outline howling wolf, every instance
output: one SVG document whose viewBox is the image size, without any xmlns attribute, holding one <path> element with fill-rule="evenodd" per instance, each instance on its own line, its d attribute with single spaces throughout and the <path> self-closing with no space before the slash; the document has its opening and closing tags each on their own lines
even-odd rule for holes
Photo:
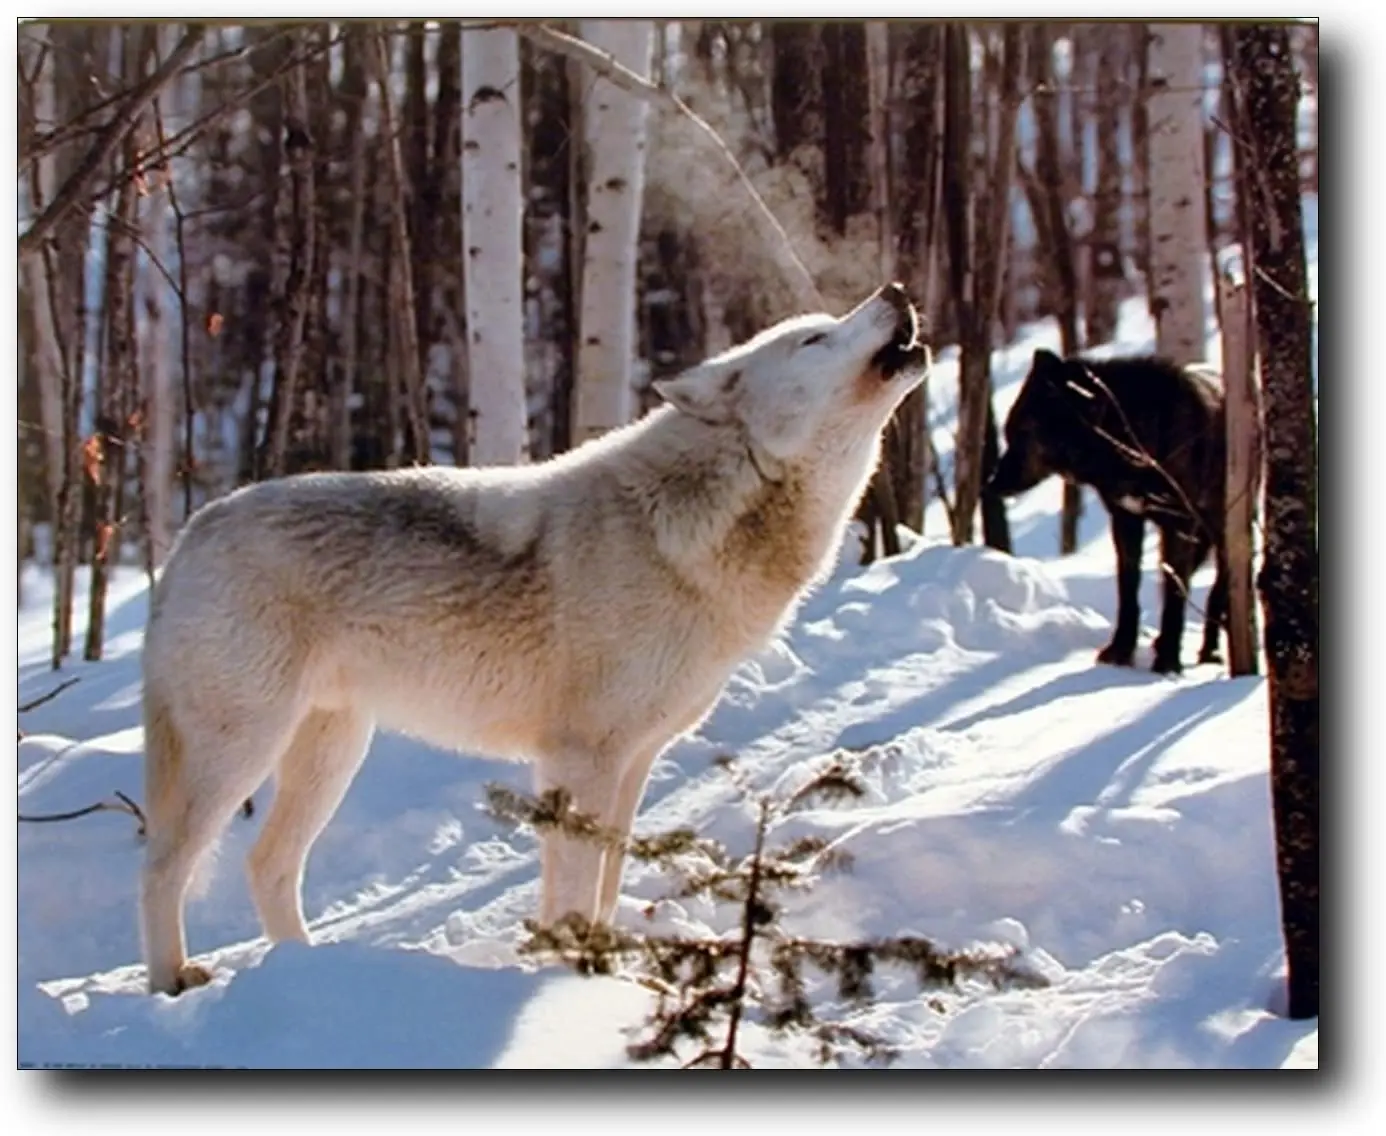
<svg viewBox="0 0 1386 1136">
<path fill-rule="evenodd" d="M 1227 567 L 1224 547 L 1225 415 L 1223 389 L 1200 369 L 1179 366 L 1152 356 L 1104 360 L 1066 359 L 1040 348 L 1004 426 L 1006 446 L 988 486 L 1005 497 L 1022 493 L 1054 473 L 1094 488 L 1109 512 L 1117 559 L 1118 619 L 1111 641 L 1098 655 L 1099 661 L 1121 665 L 1132 664 L 1139 628 L 1138 594 L 1146 519 L 1159 528 L 1164 576 L 1162 617 L 1152 668 L 1158 673 L 1179 673 L 1188 581 L 1213 548 L 1217 554 L 1217 576 L 1209 598 L 1199 662 L 1218 662 L 1218 637 L 1227 615 Z"/>
<path fill-rule="evenodd" d="M 570 453 L 532 467 L 311 474 L 250 485 L 204 507 L 184 527 L 154 588 L 143 656 L 148 841 L 141 893 L 142 934 L 150 991 L 173 993 L 207 982 L 210 972 L 187 959 L 182 908 L 197 863 L 247 796 L 274 774 L 276 797 L 247 863 L 251 893 L 270 940 L 309 940 L 300 898 L 309 848 L 340 804 L 377 727 L 412 734 L 435 745 L 534 764 L 538 790 L 566 789 L 575 808 L 628 835 L 653 762 L 666 747 L 706 717 L 735 666 L 781 631 L 807 589 L 827 573 L 844 528 L 878 461 L 881 429 L 930 366 L 915 312 L 902 288 L 891 283 L 839 319 L 822 313 L 788 320 L 656 387 L 667 405 Z M 609 922 L 618 900 L 624 853 L 553 832 L 542 839 L 540 919 L 550 923 L 569 913 Z"/>
</svg>

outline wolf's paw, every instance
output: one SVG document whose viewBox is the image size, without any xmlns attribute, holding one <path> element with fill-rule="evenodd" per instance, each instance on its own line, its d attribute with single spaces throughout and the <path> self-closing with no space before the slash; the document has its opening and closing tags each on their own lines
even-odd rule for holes
<svg viewBox="0 0 1386 1136">
<path fill-rule="evenodd" d="M 1223 664 L 1225 660 L 1222 654 L 1219 650 L 1214 648 L 1201 650 L 1197 660 L 1199 664 Z"/>
<path fill-rule="evenodd" d="M 1177 675 L 1182 673 L 1182 662 L 1177 656 L 1171 657 L 1157 653 L 1151 669 L 1153 673 L 1164 675 Z"/>
<path fill-rule="evenodd" d="M 213 973 L 208 967 L 195 963 L 187 962 L 180 966 L 170 984 L 152 989 L 150 993 L 165 993 L 171 996 L 176 996 L 186 991 L 206 985 L 212 980 Z"/>
<path fill-rule="evenodd" d="M 1133 661 L 1134 647 L 1127 648 L 1114 642 L 1101 649 L 1097 656 L 1097 661 L 1102 664 L 1118 666 L 1131 666 Z"/>
</svg>

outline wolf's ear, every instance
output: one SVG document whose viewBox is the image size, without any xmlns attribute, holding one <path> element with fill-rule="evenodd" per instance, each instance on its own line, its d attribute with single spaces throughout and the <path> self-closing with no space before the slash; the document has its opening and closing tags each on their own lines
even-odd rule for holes
<svg viewBox="0 0 1386 1136">
<path fill-rule="evenodd" d="M 663 399 L 681 412 L 710 424 L 722 424 L 731 418 L 729 395 L 735 388 L 739 375 L 725 376 L 716 368 L 696 367 L 673 378 L 653 381 L 652 387 Z"/>
<path fill-rule="evenodd" d="M 1053 352 L 1044 348 L 1037 348 L 1033 355 L 1031 372 L 1040 377 L 1056 376 L 1063 371 L 1063 360 Z"/>
</svg>

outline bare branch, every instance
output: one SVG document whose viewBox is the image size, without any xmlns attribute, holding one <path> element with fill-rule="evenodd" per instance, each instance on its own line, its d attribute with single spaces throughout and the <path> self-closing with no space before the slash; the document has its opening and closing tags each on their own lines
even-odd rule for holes
<svg viewBox="0 0 1386 1136">
<path fill-rule="evenodd" d="M 28 823 L 52 823 L 76 819 L 101 811 L 113 811 L 126 813 L 135 817 L 138 823 L 137 835 L 143 837 L 147 832 L 147 823 L 145 815 L 137 803 L 118 789 L 114 793 L 115 801 L 101 801 L 83 808 L 60 813 L 40 814 L 18 814 L 18 821 Z"/>
<path fill-rule="evenodd" d="M 132 89 L 99 136 L 78 168 L 55 194 L 51 203 L 18 240 L 18 250 L 21 257 L 33 254 L 66 214 L 88 191 L 101 170 L 124 140 L 146 107 L 187 58 L 200 46 L 205 25 L 192 23 L 171 55 L 149 76 Z"/>
<path fill-rule="evenodd" d="M 79 681 L 80 677 L 73 677 L 64 681 L 52 690 L 26 703 L 20 704 L 17 708 L 18 713 L 28 712 L 52 700 Z"/>
</svg>

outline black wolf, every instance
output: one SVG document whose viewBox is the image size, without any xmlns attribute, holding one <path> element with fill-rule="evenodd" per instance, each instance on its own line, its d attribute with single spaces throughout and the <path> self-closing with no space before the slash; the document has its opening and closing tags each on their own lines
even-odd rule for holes
<svg viewBox="0 0 1386 1136">
<path fill-rule="evenodd" d="M 1155 356 L 1127 357 L 1101 361 L 1061 357 L 1040 348 L 1004 426 L 1006 446 L 988 486 L 1005 497 L 1024 492 L 1054 473 L 1095 489 L 1109 512 L 1118 565 L 1118 618 L 1111 642 L 1097 655 L 1100 662 L 1131 666 L 1139 627 L 1138 593 L 1146 519 L 1160 529 L 1163 569 L 1163 609 L 1153 668 L 1158 673 L 1178 673 L 1188 582 L 1212 549 L 1217 553 L 1217 576 L 1209 598 L 1199 662 L 1218 662 L 1218 636 L 1227 616 L 1227 570 L 1224 544 L 1225 406 L 1222 390 L 1208 377 Z"/>
</svg>

